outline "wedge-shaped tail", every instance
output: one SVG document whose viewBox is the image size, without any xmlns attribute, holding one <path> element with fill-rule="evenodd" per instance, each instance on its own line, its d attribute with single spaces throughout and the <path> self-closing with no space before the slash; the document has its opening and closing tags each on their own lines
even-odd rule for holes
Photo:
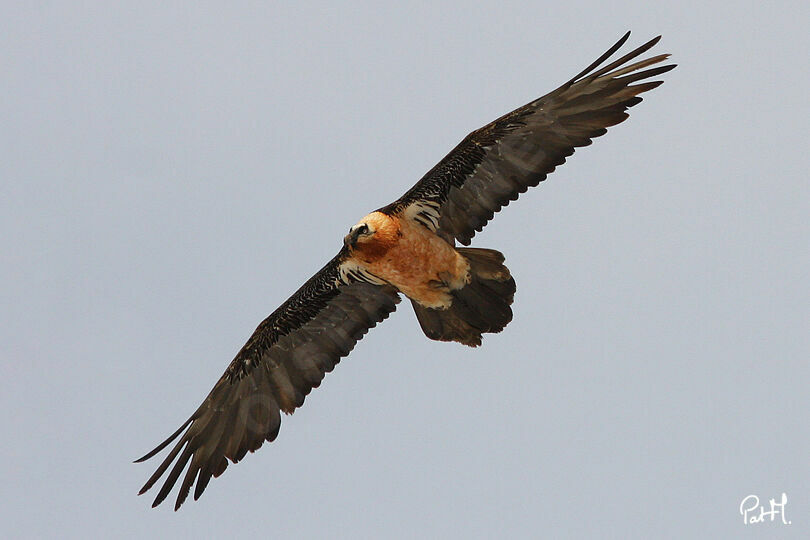
<svg viewBox="0 0 810 540">
<path fill-rule="evenodd" d="M 416 302 L 412 302 L 418 320 L 426 336 L 434 340 L 447 341 L 454 341 L 471 346 L 481 345 L 482 334 L 500 332 L 512 319 L 511 306 L 516 288 L 516 284 L 504 262 L 504 256 L 496 250 L 477 248 L 458 248 L 458 252 L 466 258 L 470 265 L 470 282 L 460 289 L 451 292 L 453 300 L 449 308 L 443 309 L 426 308 Z"/>
</svg>

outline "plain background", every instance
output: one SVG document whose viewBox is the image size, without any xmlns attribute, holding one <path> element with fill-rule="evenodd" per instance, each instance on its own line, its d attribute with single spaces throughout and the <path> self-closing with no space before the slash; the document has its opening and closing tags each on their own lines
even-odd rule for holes
<svg viewBox="0 0 810 540">
<path fill-rule="evenodd" d="M 0 340 L 2 344 L 0 527 L 3 537 L 359 537 L 754 538 L 810 536 L 810 260 L 808 2 L 501 2 L 480 5 L 434 2 L 381 7 L 377 4 L 209 3 L 3 2 L 0 12 Z M 365 338 L 283 426 L 279 438 L 211 482 L 202 499 L 173 512 L 173 497 L 156 511 L 149 508 L 153 495 L 134 496 L 158 463 L 131 464 L 176 428 L 195 409 L 256 325 L 338 250 L 344 232 L 364 214 L 400 196 L 468 132 L 563 83 L 631 29 L 631 46 L 663 33 L 655 53 L 670 52 L 679 67 L 620 124 L 498 215 L 473 245 L 503 250 L 518 285 L 512 324 L 475 350 L 425 339 L 407 303 Z M 784 492 L 790 524 L 743 525 L 738 506 L 748 493 L 768 499 Z"/>
</svg>

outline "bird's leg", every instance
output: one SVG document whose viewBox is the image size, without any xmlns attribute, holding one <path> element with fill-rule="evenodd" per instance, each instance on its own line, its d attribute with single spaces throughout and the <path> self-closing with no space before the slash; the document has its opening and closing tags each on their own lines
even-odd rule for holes
<svg viewBox="0 0 810 540">
<path fill-rule="evenodd" d="M 452 277 L 448 271 L 442 271 L 437 274 L 438 280 L 431 280 L 428 282 L 428 286 L 433 289 L 438 290 L 449 290 L 449 283 Z"/>
</svg>

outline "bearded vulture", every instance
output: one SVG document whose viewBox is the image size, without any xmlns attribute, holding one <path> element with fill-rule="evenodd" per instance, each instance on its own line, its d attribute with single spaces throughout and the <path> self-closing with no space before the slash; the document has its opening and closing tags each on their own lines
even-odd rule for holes
<svg viewBox="0 0 810 540">
<path fill-rule="evenodd" d="M 579 148 L 628 117 L 626 110 L 642 101 L 640 94 L 663 84 L 649 79 L 674 69 L 675 65 L 652 66 L 666 60 L 667 54 L 636 60 L 659 41 L 660 36 L 600 68 L 628 39 L 629 31 L 602 56 L 562 86 L 469 134 L 466 138 L 398 200 L 365 216 L 349 229 L 339 253 L 258 326 L 197 410 L 172 435 L 137 462 L 148 460 L 180 437 L 138 494 L 146 492 L 168 471 L 152 506 L 160 505 L 183 474 L 175 505 L 178 510 L 195 484 L 194 500 L 200 497 L 212 477 L 218 477 L 229 466 L 278 436 L 282 412 L 289 414 L 302 405 L 306 397 L 369 330 L 394 311 L 402 293 L 409 298 L 427 338 L 478 346 L 484 333 L 500 332 L 511 320 L 515 283 L 500 251 L 467 247 L 473 238 L 501 208 L 544 179 Z"/>
</svg>

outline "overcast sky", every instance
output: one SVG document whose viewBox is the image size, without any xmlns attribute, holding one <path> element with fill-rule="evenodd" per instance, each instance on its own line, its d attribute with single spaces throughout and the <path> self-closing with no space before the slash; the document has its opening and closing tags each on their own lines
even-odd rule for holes
<svg viewBox="0 0 810 540">
<path fill-rule="evenodd" d="M 808 2 L 559 2 L 437 3 L 341 3 L 339 8 L 288 2 L 168 5 L 161 2 L 2 2 L 0 6 L 0 374 L 5 382 L 0 398 L 0 537 L 389 537 L 724 538 L 810 536 L 810 192 Z M 400 196 L 470 131 L 558 86 L 611 46 L 628 29 L 634 46 L 663 33 L 655 53 L 670 52 L 679 67 L 617 126 L 496 217 L 472 245 L 502 250 L 517 282 L 514 322 L 476 349 L 425 339 L 407 302 L 359 344 L 292 417 L 285 417 L 279 438 L 211 482 L 200 501 L 149 509 L 154 494 L 135 496 L 159 462 L 131 463 L 175 430 L 198 405 L 257 324 L 339 249 L 344 232 L 362 215 Z M 787 520 L 745 526 L 739 508 L 745 496 L 778 497 L 785 492 Z"/>
</svg>

